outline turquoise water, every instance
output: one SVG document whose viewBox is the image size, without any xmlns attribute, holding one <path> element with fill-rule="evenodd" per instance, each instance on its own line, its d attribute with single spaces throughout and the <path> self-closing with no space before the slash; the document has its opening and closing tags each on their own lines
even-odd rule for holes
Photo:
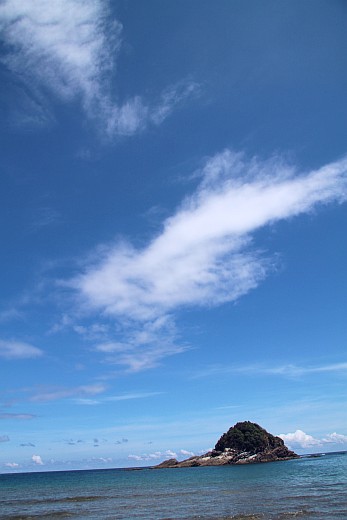
<svg viewBox="0 0 347 520">
<path fill-rule="evenodd" d="M 148 520 L 165 519 L 288 519 L 292 518 L 325 519 L 347 519 L 347 454 L 329 454 L 319 458 L 306 458 L 284 462 L 238 466 L 130 471 L 124 470 L 102 470 L 0 475 L 0 520 L 59 519 L 70 518 L 74 520 L 87 519 L 144 519 Z"/>
</svg>

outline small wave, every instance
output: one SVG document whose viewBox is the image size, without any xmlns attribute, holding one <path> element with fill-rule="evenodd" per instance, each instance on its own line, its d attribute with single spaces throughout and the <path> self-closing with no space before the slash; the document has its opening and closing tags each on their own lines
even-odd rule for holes
<svg viewBox="0 0 347 520">
<path fill-rule="evenodd" d="M 85 496 L 81 496 L 61 497 L 54 498 L 28 499 L 21 499 L 2 501 L 0 503 L 6 505 L 13 504 L 22 506 L 50 504 L 67 503 L 71 502 L 75 503 L 86 502 L 91 502 L 104 499 L 108 497 L 100 496 L 95 496 L 89 495 Z"/>
<path fill-rule="evenodd" d="M 261 513 L 258 514 L 242 515 L 243 514 L 239 515 L 230 516 L 229 519 L 232 520 L 259 520 L 260 518 L 264 518 L 264 515 Z"/>
<path fill-rule="evenodd" d="M 196 520 L 200 519 L 209 520 L 270 520 L 283 520 L 313 515 L 313 513 L 307 510 L 299 510 L 299 511 L 276 513 L 241 513 L 233 515 L 213 516 L 209 517 L 203 516 L 193 516 L 185 517 L 185 520 Z M 175 518 L 168 517 L 161 520 L 175 520 Z"/>
<path fill-rule="evenodd" d="M 51 511 L 53 512 L 39 514 L 27 515 L 22 515 L 24 514 L 18 515 L 17 514 L 13 515 L 12 514 L 5 516 L 1 516 L 1 520 L 48 520 L 58 518 L 58 519 L 69 518 L 76 516 L 75 513 L 69 512 L 55 511 L 57 512 Z"/>
<path fill-rule="evenodd" d="M 299 511 L 289 512 L 285 512 L 281 513 L 277 516 L 278 520 L 280 520 L 290 518 L 294 518 L 306 516 L 311 516 L 313 513 L 307 510 L 301 510 Z"/>
</svg>

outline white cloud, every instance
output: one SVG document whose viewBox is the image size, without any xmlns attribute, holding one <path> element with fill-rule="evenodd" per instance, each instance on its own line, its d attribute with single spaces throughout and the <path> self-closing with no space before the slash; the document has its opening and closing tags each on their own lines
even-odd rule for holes
<svg viewBox="0 0 347 520">
<path fill-rule="evenodd" d="M 182 449 L 181 449 L 179 453 L 182 455 L 186 457 L 190 457 L 195 455 L 194 452 L 189 451 Z"/>
<path fill-rule="evenodd" d="M 176 453 L 171 450 L 166 450 L 165 452 L 157 451 L 149 454 L 135 455 L 132 454 L 128 455 L 128 459 L 136 461 L 150 461 L 162 459 L 166 459 L 175 458 L 177 457 L 177 453 Z"/>
<path fill-rule="evenodd" d="M 132 400 L 137 399 L 142 399 L 155 396 L 163 394 L 161 392 L 140 392 L 136 393 L 131 393 L 105 397 L 97 400 L 92 399 L 80 398 L 74 399 L 75 404 L 90 405 L 95 405 L 100 404 L 104 402 L 115 402 Z"/>
<path fill-rule="evenodd" d="M 111 81 L 122 42 L 122 24 L 115 19 L 111 20 L 110 2 L 99 0 L 52 0 L 48 3 L 44 0 L 4 0 L 0 5 L 0 25 L 4 42 L 8 51 L 4 59 L 6 66 L 26 85 L 27 106 L 34 104 L 40 121 L 47 119 L 45 95 L 47 91 L 52 92 L 63 101 L 68 102 L 77 98 L 89 118 L 98 121 L 104 132 L 111 137 L 115 135 L 131 135 L 142 129 L 149 123 L 160 124 L 181 101 L 196 91 L 196 85 L 191 81 L 182 82 L 169 88 L 163 93 L 160 102 L 151 106 L 145 103 L 139 95 L 120 103 L 113 98 Z M 30 120 L 35 121 L 34 116 L 25 116 Z"/>
<path fill-rule="evenodd" d="M 0 322 L 4 322 L 21 319 L 23 317 L 22 316 L 21 312 L 14 308 L 8 308 L 5 310 L 0 312 Z"/>
<path fill-rule="evenodd" d="M 322 446 L 326 444 L 337 444 L 335 445 L 347 444 L 347 435 L 339 434 L 335 432 L 327 435 L 320 439 L 315 438 L 301 430 L 297 430 L 294 433 L 282 434 L 278 435 L 284 442 L 289 447 L 294 449 L 297 448 L 310 448 L 316 446 Z"/>
<path fill-rule="evenodd" d="M 129 456 L 128 454 L 128 459 L 137 461 L 141 461 L 145 459 L 141 458 L 143 457 L 141 456 L 130 454 Z"/>
<path fill-rule="evenodd" d="M 176 106 L 184 100 L 191 95 L 196 93 L 199 89 L 198 85 L 192 81 L 186 81 L 182 81 L 166 89 L 162 94 L 160 103 L 156 106 L 154 106 L 150 115 L 151 120 L 157 125 L 162 123 L 170 114 Z"/>
<path fill-rule="evenodd" d="M 342 434 L 339 434 L 335 432 L 334 433 L 328 434 L 323 440 L 323 442 L 327 443 L 346 444 L 347 444 L 347 436 Z"/>
<path fill-rule="evenodd" d="M 314 446 L 322 446 L 322 441 L 311 436 L 311 435 L 307 434 L 301 430 L 297 430 L 294 433 L 282 434 L 278 435 L 284 442 L 288 447 L 293 448 L 293 447 L 310 448 Z"/>
<path fill-rule="evenodd" d="M 330 364 L 318 366 L 306 366 L 291 365 L 293 364 L 279 366 L 277 367 L 259 368 L 259 372 L 262 372 L 267 374 L 280 375 L 291 377 L 298 377 L 311 374 L 320 373 L 339 372 L 343 372 L 347 371 L 347 364 L 345 361 L 340 363 Z"/>
<path fill-rule="evenodd" d="M 297 175 L 275 160 L 263 163 L 254 160 L 246 161 L 239 155 L 227 151 L 209 160 L 203 171 L 203 180 L 195 193 L 184 201 L 180 209 L 164 222 L 162 232 L 143 249 L 136 249 L 129 244 L 119 243 L 110 248 L 101 260 L 71 283 L 89 303 L 91 307 L 98 308 L 112 316 L 125 316 L 139 320 L 153 319 L 182 306 L 208 306 L 234 300 L 256 287 L 267 273 L 270 264 L 255 251 L 250 251 L 251 233 L 266 225 L 310 211 L 319 203 L 345 200 L 347 196 L 347 160 L 345 159 L 304 175 Z"/>
<path fill-rule="evenodd" d="M 30 400 L 34 402 L 41 402 L 57 400 L 71 397 L 76 396 L 93 395 L 97 395 L 104 392 L 107 388 L 101 384 L 93 384 L 91 385 L 82 385 L 77 387 L 69 388 L 57 388 L 41 391 L 32 396 Z"/>
<path fill-rule="evenodd" d="M 76 398 L 72 401 L 76 404 L 81 405 L 92 406 L 100 404 L 102 402 L 101 400 L 85 398 Z"/>
<path fill-rule="evenodd" d="M 172 451 L 173 450 L 166 450 L 165 455 L 165 457 L 175 458 L 177 457 L 177 453 Z"/>
<path fill-rule="evenodd" d="M 108 363 L 123 366 L 130 372 L 137 372 L 149 369 L 158 366 L 163 358 L 184 352 L 189 348 L 185 345 L 179 343 L 174 322 L 170 316 L 163 316 L 140 323 L 135 320 L 125 320 L 124 330 L 122 334 L 122 341 L 110 341 L 96 345 L 95 350 L 105 355 Z"/>
<path fill-rule="evenodd" d="M 347 197 L 347 158 L 303 174 L 286 165 L 278 158 L 262 161 L 226 150 L 207 161 L 201 172 L 201 181 L 195 192 L 187 198 L 173 215 L 164 221 L 161 232 L 142 248 L 137 248 L 124 241 L 100 249 L 97 261 L 87 267 L 84 273 L 67 283 L 79 296 L 78 304 L 88 310 L 115 318 L 124 327 L 116 341 L 107 341 L 96 346 L 96 350 L 105 354 L 109 362 L 125 366 L 133 372 L 157 366 L 164 357 L 185 351 L 188 347 L 180 343 L 175 326 L 174 313 L 185 307 L 208 307 L 234 301 L 259 285 L 273 267 L 273 261 L 252 247 L 252 235 L 261 228 L 312 211 L 317 205 L 345 201 Z M 295 367 L 286 367 L 283 372 L 298 371 Z"/>
<path fill-rule="evenodd" d="M 107 325 L 95 323 L 89 326 L 77 325 L 73 325 L 73 330 L 84 338 L 88 340 L 98 340 L 102 339 L 107 335 L 108 331 L 108 327 Z"/>
<path fill-rule="evenodd" d="M 44 464 L 40 455 L 33 455 L 32 457 L 32 461 L 37 465 L 42 465 Z"/>
<path fill-rule="evenodd" d="M 43 351 L 36 347 L 27 343 L 18 341 L 10 340 L 8 341 L 4 340 L 0 340 L 0 357 L 7 359 L 22 359 L 35 358 L 39 357 L 43 355 Z"/>
<path fill-rule="evenodd" d="M 104 399 L 107 401 L 120 401 L 137 399 L 141 399 L 150 397 L 160 395 L 163 393 L 161 392 L 143 392 L 141 393 L 132 393 L 113 396 L 111 396 Z"/>
<path fill-rule="evenodd" d="M 133 344 L 133 349 L 130 353 L 122 355 L 118 357 L 110 357 L 106 358 L 108 363 L 124 366 L 128 372 L 138 372 L 157 367 L 164 358 L 187 351 L 187 349 L 178 345 L 172 344 L 165 345 L 165 337 L 162 342 L 159 335 L 156 341 L 157 345 L 153 347 L 150 347 Z"/>
<path fill-rule="evenodd" d="M 6 463 L 3 465 L 9 468 L 15 469 L 19 467 L 19 464 L 14 462 L 10 462 Z"/>
<path fill-rule="evenodd" d="M 113 461 L 113 459 L 109 457 L 108 458 L 100 457 L 99 458 L 93 457 L 91 460 L 94 462 L 109 463 Z"/>
<path fill-rule="evenodd" d="M 291 378 L 296 378 L 314 374 L 334 372 L 347 372 L 347 362 L 340 362 L 342 363 L 337 363 L 318 366 L 303 366 L 292 364 L 287 364 L 275 366 L 267 366 L 260 364 L 243 365 L 243 366 L 219 364 L 208 366 L 203 369 L 196 370 L 192 376 L 194 378 L 206 377 L 226 374 L 238 374 L 255 376 L 266 376 L 270 375 L 277 376 L 281 376 Z"/>
<path fill-rule="evenodd" d="M 103 74 L 113 67 L 112 53 L 117 53 L 121 42 L 120 38 L 121 24 L 115 21 L 107 34 L 107 3 L 89 0 L 51 0 L 48 5 L 45 0 L 5 0 L 0 7 L 0 15 L 5 41 L 11 50 L 6 59 L 7 65 L 16 72 L 51 89 L 60 97 L 67 99 L 80 95 L 85 106 L 90 106 L 94 98 L 101 96 Z"/>
<path fill-rule="evenodd" d="M 0 419 L 5 420 L 30 420 L 36 417 L 35 415 L 26 413 L 1 413 L 0 415 Z"/>
</svg>

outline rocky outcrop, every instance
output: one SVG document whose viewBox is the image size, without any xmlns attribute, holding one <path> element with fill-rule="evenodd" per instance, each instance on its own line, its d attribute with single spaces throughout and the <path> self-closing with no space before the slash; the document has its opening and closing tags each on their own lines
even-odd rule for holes
<svg viewBox="0 0 347 520">
<path fill-rule="evenodd" d="M 245 421 L 236 424 L 223 434 L 216 444 L 213 450 L 203 455 L 198 456 L 194 456 L 182 461 L 171 459 L 164 461 L 155 467 L 156 469 L 167 468 L 176 468 L 200 466 L 213 466 L 258 463 L 281 461 L 299 458 L 299 456 L 285 446 L 282 439 L 271 434 L 257 424 L 249 421 Z"/>
</svg>

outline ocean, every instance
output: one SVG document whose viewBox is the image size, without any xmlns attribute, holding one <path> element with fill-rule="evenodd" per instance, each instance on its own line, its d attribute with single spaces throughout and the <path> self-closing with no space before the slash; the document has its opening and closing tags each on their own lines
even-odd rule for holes
<svg viewBox="0 0 347 520">
<path fill-rule="evenodd" d="M 347 519 L 347 453 L 334 453 L 315 458 L 304 458 L 289 461 L 239 466 L 207 467 L 156 470 L 146 469 L 133 471 L 124 469 L 8 474 L 0 474 L 0 520 L 87 519 L 91 520 L 114 519 L 172 520 L 176 519 L 197 520 L 256 519 L 274 520 L 298 518 L 320 520 Z"/>
</svg>

